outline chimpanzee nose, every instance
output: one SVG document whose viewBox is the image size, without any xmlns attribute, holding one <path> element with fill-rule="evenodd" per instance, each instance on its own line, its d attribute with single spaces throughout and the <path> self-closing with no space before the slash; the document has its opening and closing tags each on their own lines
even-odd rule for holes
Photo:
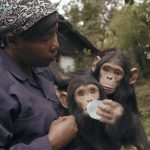
<svg viewBox="0 0 150 150">
<path fill-rule="evenodd" d="M 91 102 L 93 100 L 91 99 L 89 100 L 87 100 L 87 102 Z"/>
<path fill-rule="evenodd" d="M 107 76 L 107 79 L 112 80 L 114 78 Z"/>
</svg>

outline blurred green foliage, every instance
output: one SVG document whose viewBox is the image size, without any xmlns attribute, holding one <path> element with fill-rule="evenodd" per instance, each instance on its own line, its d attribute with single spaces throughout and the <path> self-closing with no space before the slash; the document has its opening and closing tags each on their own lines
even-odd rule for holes
<svg viewBox="0 0 150 150">
<path fill-rule="evenodd" d="M 92 1 L 88 0 L 71 0 L 69 4 L 64 7 L 66 11 L 66 15 L 68 19 L 73 25 L 76 28 L 86 37 L 98 48 L 102 50 L 113 48 L 117 48 L 122 50 L 125 53 L 132 58 L 131 60 L 134 65 L 139 67 L 141 71 L 141 75 L 146 78 L 150 78 L 150 19 L 150 0 L 144 0 L 144 2 L 138 5 L 130 1 L 126 1 L 127 4 L 123 6 L 119 5 L 119 1 L 113 1 L 104 0 L 106 1 L 96 0 Z"/>
<path fill-rule="evenodd" d="M 73 57 L 75 58 L 76 68 L 75 66 L 76 70 L 79 70 L 83 68 L 89 68 L 91 65 L 93 61 L 93 56 L 92 58 L 91 50 L 89 49 L 84 49 L 82 53 L 81 53 L 77 56 Z"/>
</svg>

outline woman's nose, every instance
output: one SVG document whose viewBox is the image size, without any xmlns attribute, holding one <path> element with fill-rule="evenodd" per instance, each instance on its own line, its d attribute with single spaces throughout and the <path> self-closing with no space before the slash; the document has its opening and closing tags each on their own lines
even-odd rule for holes
<svg viewBox="0 0 150 150">
<path fill-rule="evenodd" d="M 55 36 L 52 43 L 52 49 L 58 49 L 59 47 L 59 45 L 57 35 L 55 35 Z"/>
</svg>

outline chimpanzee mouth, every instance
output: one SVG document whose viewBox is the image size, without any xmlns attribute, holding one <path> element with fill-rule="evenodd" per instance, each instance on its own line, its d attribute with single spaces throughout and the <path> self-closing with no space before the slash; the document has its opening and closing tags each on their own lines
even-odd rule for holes
<svg viewBox="0 0 150 150">
<path fill-rule="evenodd" d="M 112 91 L 114 89 L 112 88 L 107 86 L 103 86 L 104 91 L 105 90 Z"/>
<path fill-rule="evenodd" d="M 87 107 L 86 107 L 82 109 L 84 110 L 83 111 L 87 113 Z"/>
<path fill-rule="evenodd" d="M 107 94 L 109 94 L 113 92 L 113 88 L 108 87 L 106 86 L 102 86 L 104 90 Z"/>
</svg>

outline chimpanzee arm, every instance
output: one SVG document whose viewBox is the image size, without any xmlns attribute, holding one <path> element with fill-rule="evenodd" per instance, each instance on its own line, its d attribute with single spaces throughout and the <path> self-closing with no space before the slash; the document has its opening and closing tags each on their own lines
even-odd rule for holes
<svg viewBox="0 0 150 150">
<path fill-rule="evenodd" d="M 60 149 L 63 150 L 94 150 L 93 146 L 92 148 L 91 146 L 87 141 L 82 138 L 78 136 L 74 139 L 67 145 Z"/>
<path fill-rule="evenodd" d="M 133 132 L 135 135 L 133 137 L 135 141 L 135 144 L 133 143 L 137 148 L 137 149 L 142 150 L 149 150 L 148 146 L 148 142 L 146 134 L 144 130 L 144 128 L 140 119 L 140 116 L 136 114 L 133 114 L 133 121 L 134 125 L 133 128 L 134 128 Z"/>
<path fill-rule="evenodd" d="M 145 132 L 139 115 L 131 112 L 129 111 L 125 111 L 124 115 L 119 119 L 118 120 L 115 125 L 106 125 L 106 131 L 111 138 L 115 141 L 113 142 L 117 142 L 123 145 L 132 145 L 136 146 L 138 150 L 148 150 L 148 144 Z"/>
</svg>

